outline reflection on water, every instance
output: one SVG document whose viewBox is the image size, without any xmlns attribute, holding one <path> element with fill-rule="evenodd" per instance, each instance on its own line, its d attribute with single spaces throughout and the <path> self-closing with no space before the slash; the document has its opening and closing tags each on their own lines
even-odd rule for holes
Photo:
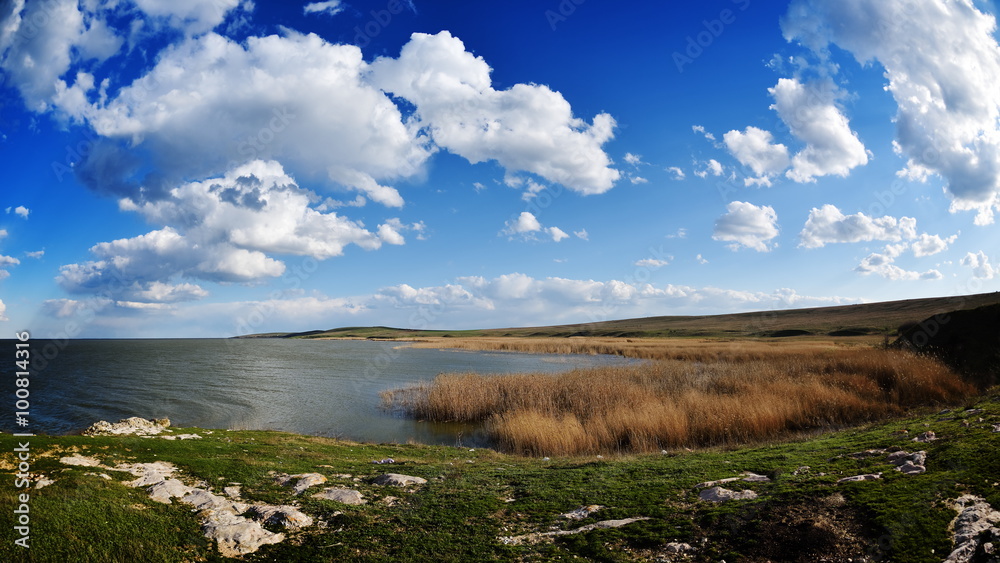
<svg viewBox="0 0 1000 563">
<path fill-rule="evenodd" d="M 473 426 L 420 422 L 387 413 L 380 408 L 378 392 L 432 379 L 437 373 L 471 371 L 482 373 L 557 372 L 582 367 L 629 362 L 621 358 L 604 356 L 558 356 L 530 354 L 413 349 L 392 342 L 200 339 L 196 340 L 78 340 L 71 343 L 31 377 L 31 432 L 57 434 L 77 432 L 99 419 L 114 421 L 131 416 L 170 418 L 174 426 L 195 426 L 207 428 L 270 429 L 363 441 L 482 445 L 482 437 Z M 10 361 L 0 362 L 0 371 L 7 397 L 13 397 L 13 342 L 2 347 Z M 0 431 L 18 431 L 10 416 L 2 416 Z M 47 341 L 32 340 L 36 357 Z"/>
</svg>

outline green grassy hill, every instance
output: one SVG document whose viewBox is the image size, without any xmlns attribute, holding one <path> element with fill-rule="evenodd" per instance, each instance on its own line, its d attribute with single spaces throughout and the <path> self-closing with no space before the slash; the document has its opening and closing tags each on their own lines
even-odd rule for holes
<svg viewBox="0 0 1000 563">
<path fill-rule="evenodd" d="M 271 333 L 244 337 L 324 338 L 398 338 L 500 336 L 508 337 L 564 337 L 583 336 L 606 337 L 773 337 L 814 335 L 833 336 L 895 335 L 899 325 L 919 321 L 936 314 L 1000 303 L 1000 292 L 976 295 L 906 300 L 855 305 L 703 316 L 664 316 L 551 326 L 470 330 L 415 330 L 385 327 L 351 327 L 295 333 Z"/>
</svg>

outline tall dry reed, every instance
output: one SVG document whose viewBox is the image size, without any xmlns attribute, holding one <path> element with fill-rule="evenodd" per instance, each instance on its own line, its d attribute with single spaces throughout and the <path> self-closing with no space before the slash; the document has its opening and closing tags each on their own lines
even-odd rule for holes
<svg viewBox="0 0 1000 563">
<path fill-rule="evenodd" d="M 744 443 L 774 438 L 790 432 L 862 422 L 900 413 L 911 406 L 953 403 L 973 394 L 976 390 L 937 360 L 902 352 L 871 349 L 809 350 L 800 353 L 787 349 L 699 350 L 698 359 L 662 359 L 635 365 L 579 369 L 560 374 L 519 374 L 509 375 L 441 374 L 430 384 L 404 392 L 388 392 L 383 397 L 387 404 L 406 396 L 403 408 L 422 420 L 482 422 L 501 450 L 528 455 L 565 455 L 605 452 L 644 452 L 676 447 Z"/>
</svg>

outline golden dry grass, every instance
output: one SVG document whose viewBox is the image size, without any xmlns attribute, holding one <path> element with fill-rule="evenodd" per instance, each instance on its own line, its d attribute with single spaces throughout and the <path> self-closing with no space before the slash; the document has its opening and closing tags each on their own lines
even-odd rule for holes
<svg viewBox="0 0 1000 563">
<path fill-rule="evenodd" d="M 515 374 L 511 375 L 441 374 L 430 384 L 403 392 L 387 392 L 384 401 L 398 404 L 422 420 L 482 422 L 501 450 L 528 455 L 569 455 L 591 453 L 658 451 L 665 448 L 745 443 L 776 438 L 791 432 L 868 421 L 900 413 L 911 406 L 953 403 L 973 394 L 976 389 L 936 360 L 904 352 L 866 348 L 840 348 L 821 343 L 772 346 L 768 343 L 714 343 L 665 346 L 655 342 L 625 342 L 615 351 L 622 355 L 657 358 L 637 365 L 580 369 L 560 374 Z M 534 342 L 532 351 L 580 352 L 587 346 L 601 350 L 612 342 Z"/>
<path fill-rule="evenodd" d="M 805 356 L 857 346 L 867 347 L 880 341 L 880 338 L 868 336 L 851 338 L 812 337 L 774 340 L 734 339 L 653 338 L 626 339 L 607 337 L 566 338 L 548 337 L 520 338 L 512 337 L 424 338 L 412 345 L 422 348 L 447 348 L 489 351 L 506 351 L 545 354 L 609 354 L 641 359 L 699 361 L 723 360 L 740 361 L 792 356 Z"/>
</svg>

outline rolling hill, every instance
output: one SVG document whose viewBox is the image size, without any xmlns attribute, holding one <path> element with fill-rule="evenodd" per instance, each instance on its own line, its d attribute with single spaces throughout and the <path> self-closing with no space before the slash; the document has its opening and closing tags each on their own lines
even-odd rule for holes
<svg viewBox="0 0 1000 563">
<path fill-rule="evenodd" d="M 916 299 L 840 306 L 701 316 L 662 316 L 549 326 L 468 330 L 418 330 L 380 326 L 372 327 L 347 327 L 303 332 L 271 333 L 239 336 L 236 338 L 344 338 L 395 339 L 430 337 L 585 337 L 746 337 L 835 336 L 896 335 L 900 325 L 917 322 L 938 314 L 1000 303 L 1000 292 L 973 295 Z"/>
</svg>

